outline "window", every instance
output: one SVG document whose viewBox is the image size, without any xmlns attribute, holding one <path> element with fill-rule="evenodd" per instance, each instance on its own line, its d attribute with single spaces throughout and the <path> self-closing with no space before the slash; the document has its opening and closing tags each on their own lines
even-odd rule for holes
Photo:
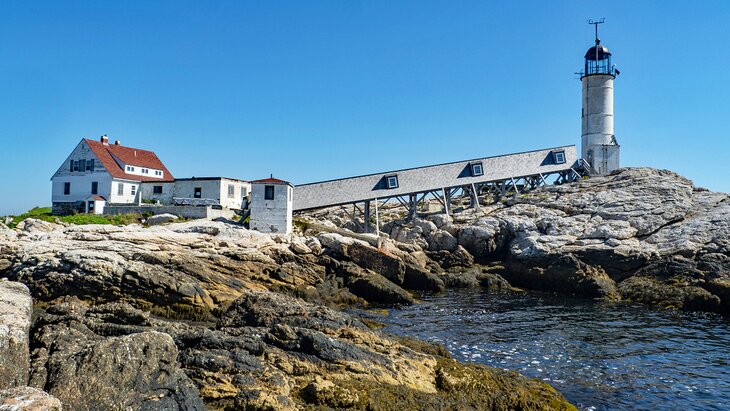
<svg viewBox="0 0 730 411">
<path fill-rule="evenodd" d="M 117 192 L 119 196 L 123 196 L 124 192 L 124 183 L 118 183 L 118 188 Z"/>
<path fill-rule="evenodd" d="M 158 176 L 162 176 L 162 171 L 156 170 L 155 171 L 155 175 Z"/>
<path fill-rule="evenodd" d="M 483 167 L 482 163 L 472 163 L 471 166 L 471 175 L 474 176 L 482 176 L 483 174 Z"/>
<path fill-rule="evenodd" d="M 202 198 L 202 188 L 200 187 L 195 187 L 194 190 L 194 198 Z"/>
<path fill-rule="evenodd" d="M 65 182 L 64 185 L 64 195 L 68 195 L 70 194 L 71 184 L 70 182 Z"/>
<path fill-rule="evenodd" d="M 390 176 L 386 177 L 386 186 L 389 190 L 390 189 L 398 188 L 399 184 L 398 185 L 398 180 L 397 176 Z"/>
<path fill-rule="evenodd" d="M 73 170 L 71 171 L 79 171 L 79 161 L 73 161 Z"/>
<path fill-rule="evenodd" d="M 94 171 L 94 159 L 91 159 L 86 161 L 86 170 L 89 171 Z"/>
<path fill-rule="evenodd" d="M 98 182 L 92 182 L 91 185 L 91 194 L 94 195 L 98 194 Z"/>
<path fill-rule="evenodd" d="M 553 154 L 554 162 L 557 164 L 562 164 L 566 162 L 565 156 L 565 152 L 563 151 L 554 151 Z"/>
<path fill-rule="evenodd" d="M 235 187 L 233 184 L 229 184 L 228 187 L 228 198 L 234 198 L 235 196 Z"/>
<path fill-rule="evenodd" d="M 131 195 L 134 196 L 136 195 L 136 185 L 131 185 Z"/>
<path fill-rule="evenodd" d="M 134 172 L 135 171 L 135 167 L 131 166 L 126 166 L 126 170 L 130 172 Z"/>
<path fill-rule="evenodd" d="M 148 174 L 148 172 L 149 170 L 144 168 L 140 171 L 144 174 Z"/>
<path fill-rule="evenodd" d="M 153 186 L 153 194 L 162 194 L 163 191 L 163 187 L 161 186 Z"/>
<path fill-rule="evenodd" d="M 275 186 L 271 185 L 266 185 L 265 188 L 265 197 L 264 195 L 265 200 L 274 200 Z"/>
<path fill-rule="evenodd" d="M 86 161 L 85 159 L 81 159 L 80 161 L 79 159 L 79 171 L 85 171 L 86 169 Z"/>
</svg>

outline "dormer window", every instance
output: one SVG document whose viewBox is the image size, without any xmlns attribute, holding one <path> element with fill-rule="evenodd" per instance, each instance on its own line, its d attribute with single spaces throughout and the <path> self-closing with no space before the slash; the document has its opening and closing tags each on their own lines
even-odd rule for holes
<svg viewBox="0 0 730 411">
<path fill-rule="evenodd" d="M 144 168 L 141 170 L 142 174 L 148 174 L 149 170 L 145 168 Z"/>
<path fill-rule="evenodd" d="M 130 172 L 134 172 L 135 170 L 136 169 L 132 166 L 126 166 L 126 171 Z"/>
<path fill-rule="evenodd" d="M 475 177 L 476 176 L 481 176 L 484 174 L 483 171 L 483 166 L 481 162 L 477 163 L 472 163 L 470 164 L 471 170 L 471 175 Z"/>
<path fill-rule="evenodd" d="M 556 151 L 552 152 L 554 161 L 556 164 L 562 164 L 566 163 L 565 152 L 561 150 L 562 151 Z"/>
<path fill-rule="evenodd" d="M 399 184 L 398 183 L 398 179 L 397 175 L 392 175 L 394 176 L 387 176 L 386 179 L 386 188 L 391 189 L 393 189 L 398 188 Z"/>
</svg>

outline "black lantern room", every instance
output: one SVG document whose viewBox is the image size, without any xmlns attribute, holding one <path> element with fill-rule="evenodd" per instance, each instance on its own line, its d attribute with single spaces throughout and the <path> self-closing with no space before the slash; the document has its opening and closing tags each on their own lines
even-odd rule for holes
<svg viewBox="0 0 730 411">
<path fill-rule="evenodd" d="M 611 75 L 615 77 L 615 69 L 612 64 L 611 59 L 611 54 L 608 49 L 608 48 L 600 44 L 600 39 L 595 39 L 596 44 L 593 47 L 589 48 L 585 55 L 585 66 L 583 76 L 602 74 Z"/>
</svg>

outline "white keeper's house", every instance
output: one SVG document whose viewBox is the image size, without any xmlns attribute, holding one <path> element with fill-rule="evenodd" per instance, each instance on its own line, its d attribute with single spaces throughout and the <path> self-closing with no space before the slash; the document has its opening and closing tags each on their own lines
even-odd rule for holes
<svg viewBox="0 0 730 411">
<path fill-rule="evenodd" d="M 142 199 L 140 185 L 143 183 L 153 185 L 152 190 L 162 190 L 153 186 L 156 181 L 162 188 L 175 181 L 173 176 L 154 152 L 140 149 L 122 146 L 119 141 L 110 144 L 107 136 L 102 136 L 99 142 L 83 138 L 52 177 L 52 202 L 53 214 L 67 214 L 78 212 L 101 214 L 106 204 L 140 204 Z"/>
</svg>

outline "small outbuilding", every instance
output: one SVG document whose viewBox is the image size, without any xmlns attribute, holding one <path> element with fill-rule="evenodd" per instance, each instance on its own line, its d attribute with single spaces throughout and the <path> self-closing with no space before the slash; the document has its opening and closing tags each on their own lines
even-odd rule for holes
<svg viewBox="0 0 730 411">
<path fill-rule="evenodd" d="M 290 234 L 292 230 L 293 196 L 293 185 L 286 181 L 274 178 L 272 177 L 266 179 L 251 181 L 251 187 L 250 204 L 249 208 L 250 212 L 249 228 L 255 230 L 265 233 L 273 233 Z"/>
<path fill-rule="evenodd" d="M 91 195 L 84 200 L 84 209 L 85 213 L 90 214 L 104 214 L 104 209 L 107 203 L 105 198 L 101 196 L 95 195 Z"/>
</svg>

